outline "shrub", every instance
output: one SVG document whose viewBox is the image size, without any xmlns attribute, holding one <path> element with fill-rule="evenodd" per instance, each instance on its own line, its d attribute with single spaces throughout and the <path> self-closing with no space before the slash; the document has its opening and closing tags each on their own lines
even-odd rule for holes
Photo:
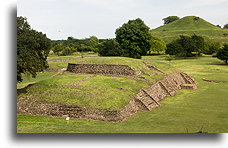
<svg viewBox="0 0 228 148">
<path fill-rule="evenodd" d="M 219 42 L 206 42 L 205 45 L 205 47 L 203 51 L 201 51 L 205 54 L 210 54 L 217 53 L 221 46 Z"/>
<path fill-rule="evenodd" d="M 98 51 L 99 55 L 104 56 L 120 56 L 122 55 L 122 51 L 119 47 L 119 43 L 114 39 L 108 39 L 108 40 L 101 42 L 103 43 L 99 46 L 99 50 Z"/>
<path fill-rule="evenodd" d="M 177 43 L 179 42 L 174 41 L 172 42 L 167 45 L 166 54 L 180 56 L 182 55 L 184 50 L 183 49 L 181 45 L 179 44 Z"/>
<path fill-rule="evenodd" d="M 203 38 L 200 36 L 195 35 L 191 36 L 185 36 L 181 35 L 179 39 L 175 40 L 167 45 L 166 53 L 172 55 L 174 55 L 184 57 L 188 57 L 196 55 L 200 55 L 200 53 L 204 50 L 205 46 L 205 42 Z M 194 52 L 195 54 L 192 53 Z"/>
<path fill-rule="evenodd" d="M 168 24 L 175 21 L 181 19 L 177 16 L 169 16 L 165 18 L 163 18 L 164 24 Z"/>
<path fill-rule="evenodd" d="M 221 48 L 219 50 L 217 53 L 217 58 L 223 61 L 227 64 L 228 56 L 228 45 L 227 44 L 223 44 L 225 45 Z"/>
<path fill-rule="evenodd" d="M 166 45 L 164 41 L 156 38 L 153 38 L 150 43 L 151 43 L 150 54 L 151 52 L 161 54 L 159 53 L 165 52 L 166 48 Z"/>
</svg>

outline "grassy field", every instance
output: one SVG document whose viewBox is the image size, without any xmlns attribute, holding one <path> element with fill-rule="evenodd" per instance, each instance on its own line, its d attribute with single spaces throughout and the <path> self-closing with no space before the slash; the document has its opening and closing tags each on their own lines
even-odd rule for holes
<svg viewBox="0 0 228 148">
<path fill-rule="evenodd" d="M 227 71 L 228 73 L 227 65 L 215 58 L 208 56 L 196 58 L 178 59 L 169 62 L 165 60 L 167 56 L 161 55 L 163 56 L 146 56 L 139 60 L 115 57 L 115 58 L 102 57 L 78 59 L 72 62 L 85 63 L 101 63 L 105 62 L 107 63 L 126 64 L 130 65 L 134 69 L 140 69 L 148 73 L 150 72 L 141 66 L 143 60 L 148 64 L 150 64 L 167 73 L 171 73 L 175 70 L 182 71 L 192 75 L 196 80 L 198 89 L 193 91 L 189 90 L 179 90 L 176 96 L 167 98 L 165 100 L 161 101 L 162 107 L 153 110 L 148 112 L 140 112 L 130 118 L 126 121 L 117 123 L 74 119 L 67 121 L 61 118 L 47 117 L 24 115 L 18 115 L 17 120 L 17 132 L 20 133 L 192 133 L 201 131 L 211 133 L 224 133 L 228 132 L 227 126 L 228 122 L 227 102 L 227 83 L 211 83 L 202 81 L 202 78 L 221 81 L 227 81 Z M 75 81 L 82 79 L 89 75 L 73 75 L 66 72 L 63 76 L 64 80 L 55 74 L 57 73 L 39 73 L 37 79 L 30 79 L 29 81 L 26 77 L 24 82 L 17 86 L 21 88 L 29 83 L 33 83 L 44 86 L 46 85 L 61 84 L 63 80 L 65 85 L 71 85 L 72 81 L 68 81 L 73 77 Z M 98 76 L 83 84 L 82 92 L 92 83 L 97 84 L 108 81 L 110 85 L 106 87 L 111 89 L 121 87 L 132 86 L 130 87 L 135 89 L 148 85 L 144 82 L 138 83 L 134 83 L 134 80 L 123 78 L 116 78 L 114 82 L 111 77 Z M 61 68 L 67 65 L 67 62 L 50 62 L 50 67 L 55 68 Z M 115 101 L 120 103 L 111 107 L 121 106 L 120 101 Z M 114 83 L 119 81 L 124 81 L 124 83 Z M 75 103 L 72 100 L 68 103 Z M 113 102 L 106 102 L 107 105 Z M 119 95 L 124 98 L 121 93 Z"/>
<path fill-rule="evenodd" d="M 154 36 L 162 39 L 167 43 L 171 42 L 171 41 L 176 39 L 179 38 L 180 35 L 192 35 L 194 34 L 202 36 L 208 41 L 218 42 L 222 43 L 226 43 L 227 41 L 227 29 L 223 29 L 216 26 L 200 18 L 197 20 L 194 19 L 197 17 L 193 16 L 188 16 L 181 19 L 166 25 L 161 26 L 155 29 L 151 30 L 152 36 Z"/>
</svg>

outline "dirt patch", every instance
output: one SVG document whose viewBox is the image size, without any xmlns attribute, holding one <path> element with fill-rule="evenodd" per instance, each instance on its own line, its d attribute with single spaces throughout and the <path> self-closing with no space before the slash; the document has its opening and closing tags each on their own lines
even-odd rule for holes
<svg viewBox="0 0 228 148">
<path fill-rule="evenodd" d="M 77 82 L 73 84 L 69 86 L 74 88 L 77 87 L 83 82 L 92 78 L 96 76 L 97 75 L 93 75 L 88 77 L 87 77 L 83 79 L 78 82 Z"/>
<path fill-rule="evenodd" d="M 149 69 L 159 72 L 163 74 L 165 74 L 165 73 L 158 69 L 153 66 L 146 64 L 145 60 L 143 63 L 144 63 L 145 67 L 147 67 Z"/>
<path fill-rule="evenodd" d="M 48 69 L 50 68 L 43 70 L 43 72 L 59 72 L 64 71 L 62 69 L 64 68 L 58 69 Z"/>
<path fill-rule="evenodd" d="M 184 73 L 176 73 L 169 75 L 165 76 L 164 79 L 157 82 L 147 89 L 141 89 L 139 92 L 126 106 L 119 110 L 102 109 L 90 108 L 81 107 L 76 105 L 66 105 L 54 103 L 45 102 L 31 103 L 25 100 L 27 99 L 19 96 L 17 99 L 17 113 L 20 114 L 39 115 L 44 116 L 67 117 L 84 119 L 91 120 L 107 121 L 114 122 L 124 121 L 125 120 L 139 111 L 149 111 L 153 109 L 161 106 L 159 102 L 160 101 L 167 97 L 175 95 L 177 90 L 182 89 L 182 84 L 187 84 L 196 85 L 195 80 L 190 76 Z M 123 91 L 125 89 L 117 88 Z M 85 80 L 90 78 L 88 76 Z"/>
<path fill-rule="evenodd" d="M 223 81 L 211 80 L 203 78 L 202 79 L 203 81 L 215 83 L 227 83 L 227 81 Z"/>
</svg>

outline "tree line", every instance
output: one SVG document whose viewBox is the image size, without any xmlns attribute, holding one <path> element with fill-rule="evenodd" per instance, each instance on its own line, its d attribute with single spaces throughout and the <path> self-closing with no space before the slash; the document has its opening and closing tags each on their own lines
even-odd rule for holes
<svg viewBox="0 0 228 148">
<path fill-rule="evenodd" d="M 46 60 L 51 50 L 57 55 L 61 56 L 70 55 L 75 52 L 79 52 L 90 51 L 97 52 L 101 56 L 122 56 L 134 58 L 140 58 L 143 56 L 153 54 L 167 54 L 175 56 L 187 57 L 196 56 L 200 56 L 202 53 L 207 54 L 211 54 L 216 53 L 218 58 L 222 60 L 227 64 L 228 54 L 227 44 L 221 45 L 218 43 L 210 42 L 206 42 L 203 37 L 196 35 L 189 36 L 185 36 L 181 35 L 178 39 L 168 44 L 161 40 L 152 36 L 150 32 L 150 28 L 139 18 L 134 20 L 130 20 L 115 30 L 116 38 L 112 39 L 98 39 L 95 35 L 85 39 L 77 39 L 70 37 L 66 40 L 51 41 L 46 35 L 31 28 L 26 18 L 22 17 L 17 17 L 17 80 L 18 82 L 22 81 L 22 74 L 31 75 L 34 77 L 36 76 L 36 72 L 41 71 L 48 68 L 48 64 Z"/>
</svg>

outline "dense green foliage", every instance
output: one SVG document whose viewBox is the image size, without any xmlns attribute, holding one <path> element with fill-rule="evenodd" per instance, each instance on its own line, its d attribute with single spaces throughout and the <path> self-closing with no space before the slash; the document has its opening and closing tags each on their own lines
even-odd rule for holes
<svg viewBox="0 0 228 148">
<path fill-rule="evenodd" d="M 62 43 L 57 43 L 59 44 L 56 44 L 51 48 L 54 53 L 59 56 L 65 56 L 70 55 L 74 52 L 76 52 L 75 48 L 74 48 L 71 46 L 66 46 Z"/>
<path fill-rule="evenodd" d="M 197 34 L 195 35 L 202 36 L 206 41 L 213 42 L 219 42 L 220 44 L 228 42 L 227 41 L 227 30 L 225 29 L 220 28 L 206 21 L 201 18 L 194 16 L 188 16 L 183 18 L 182 18 L 171 23 L 164 25 L 152 30 L 151 31 L 153 37 L 157 37 L 163 40 L 167 43 L 169 43 L 173 41 L 174 40 L 178 39 L 180 35 L 192 35 Z"/>
<path fill-rule="evenodd" d="M 149 31 L 149 27 L 145 25 L 143 21 L 139 18 L 138 18 L 134 20 L 129 20 L 128 23 L 123 24 L 122 26 L 117 29 L 116 30 L 115 35 L 116 33 L 116 39 L 120 46 L 123 51 L 123 56 L 128 56 L 134 58 L 141 58 L 142 55 L 146 55 L 151 45 L 150 46 L 151 35 Z"/>
<path fill-rule="evenodd" d="M 217 53 L 217 58 L 223 61 L 227 64 L 228 56 L 228 45 L 227 44 L 223 44 L 225 45 L 221 48 L 219 50 Z"/>
<path fill-rule="evenodd" d="M 109 39 L 105 41 L 100 45 L 99 50 L 98 52 L 100 56 L 118 56 L 122 55 L 122 49 L 120 49 L 119 44 L 115 39 Z"/>
<path fill-rule="evenodd" d="M 219 42 L 205 42 L 205 47 L 203 51 L 202 49 L 202 53 L 206 54 L 210 54 L 217 53 L 221 46 Z"/>
<path fill-rule="evenodd" d="M 98 52 L 98 49 L 100 45 L 103 41 L 104 40 L 100 40 L 95 36 L 91 36 L 91 37 L 83 39 L 76 39 L 72 37 L 68 37 L 68 39 L 66 40 L 62 40 L 54 41 L 52 42 L 52 46 L 51 50 L 57 55 L 62 56 L 71 55 L 76 52 L 81 52 L 92 51 L 96 53 Z"/>
<path fill-rule="evenodd" d="M 159 54 L 165 52 L 166 48 L 166 45 L 164 41 L 160 39 L 156 38 L 153 38 L 150 43 L 151 43 L 150 51 L 148 52 L 153 53 Z"/>
<path fill-rule="evenodd" d="M 200 36 L 194 35 L 190 37 L 191 36 L 185 36 L 181 35 L 180 38 L 172 42 L 167 45 L 166 53 L 172 55 L 180 56 L 184 57 L 188 57 L 193 56 L 193 52 L 195 52 L 199 55 L 204 48 L 205 47 L 205 43 L 204 39 Z"/>
<path fill-rule="evenodd" d="M 181 54 L 184 53 L 183 48 L 178 42 L 174 41 L 168 44 L 167 45 L 166 54 L 180 56 L 185 56 Z"/>
<path fill-rule="evenodd" d="M 168 24 L 175 21 L 181 19 L 177 16 L 169 16 L 165 18 L 163 18 L 164 24 Z"/>
<path fill-rule="evenodd" d="M 22 74 L 31 75 L 34 77 L 36 76 L 36 72 L 41 71 L 47 68 L 48 64 L 46 60 L 49 52 L 50 50 L 51 41 L 46 36 L 46 35 L 41 32 L 31 29 L 31 28 L 26 18 L 22 17 L 17 17 L 17 80 L 18 82 L 22 81 Z"/>
</svg>

